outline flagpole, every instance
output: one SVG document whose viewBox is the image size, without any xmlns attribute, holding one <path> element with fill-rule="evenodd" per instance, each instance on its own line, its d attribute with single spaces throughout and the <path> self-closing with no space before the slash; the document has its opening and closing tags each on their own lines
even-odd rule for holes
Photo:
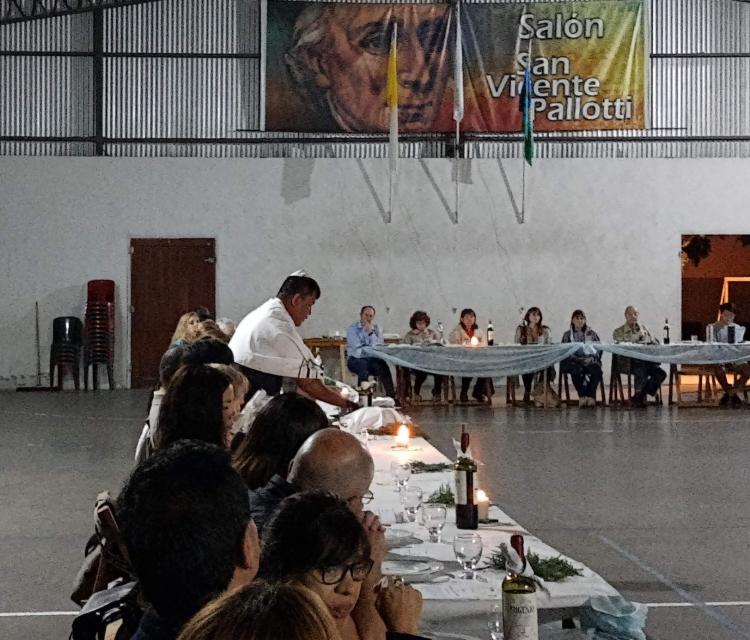
<svg viewBox="0 0 750 640">
<path fill-rule="evenodd" d="M 387 102 L 389 109 L 389 193 L 388 222 L 392 221 L 395 181 L 399 153 L 398 132 L 398 88 L 397 55 L 397 24 L 394 22 L 388 63 L 387 94 Z"/>
<path fill-rule="evenodd" d="M 524 157 L 522 164 L 522 193 L 521 206 L 520 223 L 525 223 L 525 207 L 526 185 L 526 162 Z"/>
<path fill-rule="evenodd" d="M 460 0 L 455 4 L 456 26 L 455 48 L 454 55 L 454 111 L 453 115 L 456 124 L 455 135 L 454 158 L 455 196 L 455 207 L 454 224 L 458 224 L 459 204 L 459 171 L 460 149 L 460 124 L 464 115 L 464 94 L 462 35 L 460 13 Z"/>
<path fill-rule="evenodd" d="M 460 123 L 456 121 L 456 132 L 454 156 L 455 191 L 455 215 L 454 224 L 458 224 L 459 204 L 459 156 L 460 134 Z"/>
</svg>

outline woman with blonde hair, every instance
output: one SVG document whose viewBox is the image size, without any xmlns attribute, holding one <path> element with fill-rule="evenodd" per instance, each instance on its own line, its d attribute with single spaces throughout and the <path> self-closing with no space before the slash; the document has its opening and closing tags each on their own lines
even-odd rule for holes
<svg viewBox="0 0 750 640">
<path fill-rule="evenodd" d="M 171 340 L 171 346 L 177 346 L 186 344 L 195 340 L 199 337 L 200 325 L 200 320 L 198 314 L 194 312 L 187 312 L 181 316 L 178 322 L 174 333 Z"/>
<path fill-rule="evenodd" d="M 280 583 L 272 584 L 257 580 L 240 590 L 228 592 L 208 604 L 184 626 L 177 640 L 313 640 L 341 640 L 332 618 L 319 596 L 309 589 L 301 585 Z"/>
</svg>

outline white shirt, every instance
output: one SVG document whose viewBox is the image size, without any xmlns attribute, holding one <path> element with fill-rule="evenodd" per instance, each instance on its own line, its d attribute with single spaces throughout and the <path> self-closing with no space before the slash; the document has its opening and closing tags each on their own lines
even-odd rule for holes
<svg viewBox="0 0 750 640">
<path fill-rule="evenodd" d="M 303 341 L 292 319 L 279 298 L 272 298 L 259 307 L 250 312 L 238 325 L 229 345 L 234 355 L 235 362 L 248 368 L 274 375 L 293 378 L 320 378 L 320 372 L 313 362 L 313 354 Z"/>
<path fill-rule="evenodd" d="M 733 323 L 726 325 L 717 322 L 710 325 L 713 335 L 713 341 L 720 343 L 728 343 L 729 339 L 728 333 L 729 327 L 734 327 L 735 331 L 734 343 L 742 343 L 744 339 L 745 330 L 744 326 Z"/>
</svg>

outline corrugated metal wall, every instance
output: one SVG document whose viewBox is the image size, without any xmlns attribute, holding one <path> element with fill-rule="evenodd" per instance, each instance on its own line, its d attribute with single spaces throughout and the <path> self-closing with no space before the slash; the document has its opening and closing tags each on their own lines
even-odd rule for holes
<svg viewBox="0 0 750 640">
<path fill-rule="evenodd" d="M 162 0 L 104 11 L 103 151 L 111 156 L 280 157 L 386 157 L 386 142 L 367 142 L 366 135 L 346 144 L 323 135 L 258 133 L 260 106 L 260 13 L 258 3 L 247 0 Z M 650 128 L 644 131 L 538 134 L 537 154 L 541 157 L 749 157 L 750 149 L 750 4 L 729 0 L 651 0 Z M 91 13 L 0 26 L 0 52 L 64 52 L 68 55 L 0 55 L 0 136 L 48 137 L 52 140 L 0 141 L 0 153 L 32 155 L 91 155 L 95 153 L 93 57 L 74 54 L 93 49 Z M 522 149 L 515 136 L 485 136 L 464 146 L 467 157 L 517 157 Z M 402 142 L 402 153 L 408 157 L 444 157 L 451 147 L 447 136 L 435 136 L 423 142 Z"/>
</svg>

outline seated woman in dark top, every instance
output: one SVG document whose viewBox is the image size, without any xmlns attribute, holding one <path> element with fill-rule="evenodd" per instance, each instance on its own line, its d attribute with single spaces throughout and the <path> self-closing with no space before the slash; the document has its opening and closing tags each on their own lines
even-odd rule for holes
<svg viewBox="0 0 750 640">
<path fill-rule="evenodd" d="M 329 427 L 329 422 L 324 412 L 316 402 L 295 392 L 290 392 L 272 398 L 258 413 L 233 456 L 233 466 L 243 478 L 250 489 L 257 489 L 266 485 L 275 474 L 286 477 L 290 462 L 304 441 L 315 432 Z"/>
<path fill-rule="evenodd" d="M 179 440 L 186 439 L 195 439 L 228 448 L 237 411 L 233 386 L 229 377 L 222 372 L 208 365 L 185 365 L 178 370 L 170 382 L 159 409 L 158 428 L 153 437 L 154 449 L 162 449 Z"/>
<path fill-rule="evenodd" d="M 560 363 L 562 373 L 569 373 L 578 394 L 580 407 L 596 407 L 596 391 L 602 379 L 601 353 L 597 351 L 595 355 L 584 354 L 571 356 Z M 585 313 L 581 310 L 577 309 L 572 313 L 570 329 L 565 332 L 562 337 L 562 342 L 580 342 L 584 343 L 601 342 L 598 334 L 587 325 Z"/>
<path fill-rule="evenodd" d="M 342 640 L 385 639 L 387 622 L 389 638 L 407 637 L 416 631 L 422 604 L 419 592 L 407 585 L 392 585 L 375 594 L 374 587 L 380 579 L 380 567 L 376 566 L 366 532 L 360 521 L 343 500 L 324 492 L 303 492 L 286 498 L 263 532 L 260 577 L 270 582 L 280 582 L 304 585 L 319 595 L 333 617 Z M 392 597 L 388 590 L 397 589 L 399 597 Z"/>
<path fill-rule="evenodd" d="M 550 344 L 550 328 L 543 324 L 543 317 L 540 307 L 531 307 L 527 311 L 521 324 L 517 326 L 515 334 L 515 342 L 519 344 Z M 544 376 L 544 370 L 521 375 L 524 386 L 524 402 L 529 403 L 532 392 L 534 396 L 534 401 L 537 406 L 543 406 L 545 393 Z M 552 389 L 551 385 L 555 378 L 556 372 L 554 366 L 549 366 L 547 370 L 547 380 L 546 393 L 552 404 L 559 406 L 560 402 L 556 392 Z"/>
<path fill-rule="evenodd" d="M 425 311 L 415 311 L 411 317 L 409 323 L 410 327 L 410 331 L 405 334 L 403 341 L 405 344 L 416 345 L 426 345 L 439 343 L 440 339 L 437 333 L 433 330 L 429 328 L 430 322 L 430 318 Z M 411 371 L 414 375 L 414 400 L 419 403 L 422 399 L 420 394 L 422 386 L 426 379 L 428 374 L 426 372 L 415 369 Z M 434 385 L 432 391 L 433 401 L 439 402 L 441 398 L 443 377 L 439 375 L 434 375 Z"/>
</svg>

